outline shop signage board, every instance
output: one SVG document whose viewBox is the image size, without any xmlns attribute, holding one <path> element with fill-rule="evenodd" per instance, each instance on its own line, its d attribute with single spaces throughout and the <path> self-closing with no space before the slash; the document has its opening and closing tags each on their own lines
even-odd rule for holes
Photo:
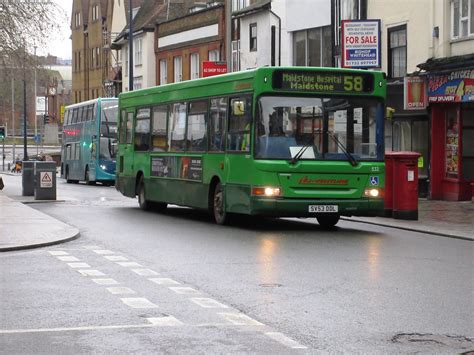
<svg viewBox="0 0 474 355">
<path fill-rule="evenodd" d="M 430 74 L 428 77 L 428 99 L 430 103 L 457 102 L 474 102 L 474 69 L 469 69 L 465 70 L 459 70 L 441 74 Z"/>
<path fill-rule="evenodd" d="M 404 110 L 422 110 L 426 109 L 427 105 L 427 99 L 426 78 L 419 76 L 410 76 L 404 78 Z"/>
<path fill-rule="evenodd" d="M 380 20 L 342 20 L 341 39 L 342 67 L 349 68 L 381 68 L 381 59 Z"/>
<path fill-rule="evenodd" d="M 217 75 L 223 74 L 227 73 L 227 62 L 223 61 L 204 61 L 202 65 L 203 65 L 203 71 L 202 69 L 203 77 L 207 77 Z"/>
</svg>

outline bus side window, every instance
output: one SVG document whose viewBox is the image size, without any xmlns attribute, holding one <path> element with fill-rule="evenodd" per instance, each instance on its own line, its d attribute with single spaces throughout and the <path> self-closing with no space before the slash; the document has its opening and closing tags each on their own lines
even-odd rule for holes
<svg viewBox="0 0 474 355">
<path fill-rule="evenodd" d="M 137 111 L 135 126 L 135 130 L 134 145 L 136 151 L 148 151 L 150 146 L 150 126 L 151 108 L 142 108 Z"/>
<path fill-rule="evenodd" d="M 210 125 L 210 144 L 209 151 L 225 151 L 225 122 L 227 114 L 227 98 L 217 98 L 215 99 L 211 99 L 210 120 L 209 127 Z"/>
<path fill-rule="evenodd" d="M 244 151 L 246 152 L 250 151 L 250 144 L 251 108 L 251 96 L 247 96 L 232 98 L 229 106 L 230 112 L 228 124 L 228 151 Z"/>
<path fill-rule="evenodd" d="M 168 106 L 165 105 L 161 106 L 157 106 L 153 108 L 152 137 L 152 147 L 153 151 L 166 151 L 167 145 L 166 146 L 167 136 L 167 124 Z"/>
<path fill-rule="evenodd" d="M 168 145 L 170 151 L 184 151 L 185 147 L 185 141 L 186 119 L 186 103 L 176 103 L 172 105 L 172 109 L 170 113 L 169 125 L 168 134 Z"/>
<path fill-rule="evenodd" d="M 65 126 L 69 124 L 69 112 L 71 111 L 67 110 L 66 110 L 64 114 L 64 121 L 63 125 Z"/>
<path fill-rule="evenodd" d="M 127 117 L 126 112 L 124 109 L 121 113 L 121 116 L 119 130 L 119 143 L 125 143 L 126 133 L 126 119 Z"/>
<path fill-rule="evenodd" d="M 79 107 L 78 114 L 77 122 L 80 123 L 78 122 L 83 122 L 83 115 L 84 107 L 80 106 L 82 107 Z"/>
<path fill-rule="evenodd" d="M 186 147 L 188 151 L 197 151 L 202 152 L 207 150 L 207 120 L 208 104 L 208 100 L 203 100 L 199 101 L 194 101 L 189 103 L 188 121 L 187 128 L 187 138 Z"/>
<path fill-rule="evenodd" d="M 76 107 L 73 111 L 72 119 L 70 123 L 74 123 L 73 124 L 77 122 L 78 107 L 77 109 Z"/>
<path fill-rule="evenodd" d="M 131 112 L 129 112 L 127 116 L 126 127 L 126 144 L 132 144 L 133 138 L 132 134 L 133 122 L 133 118 L 134 114 Z"/>
</svg>

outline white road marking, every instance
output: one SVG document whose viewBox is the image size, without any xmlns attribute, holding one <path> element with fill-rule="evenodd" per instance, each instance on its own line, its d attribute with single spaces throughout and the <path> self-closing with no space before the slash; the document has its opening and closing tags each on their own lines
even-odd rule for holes
<svg viewBox="0 0 474 355">
<path fill-rule="evenodd" d="M 105 274 L 100 271 L 92 269 L 87 269 L 83 270 L 76 270 L 80 273 L 85 276 L 105 276 Z"/>
<path fill-rule="evenodd" d="M 141 267 L 143 266 L 135 262 L 117 262 L 118 265 L 125 267 Z"/>
<path fill-rule="evenodd" d="M 169 289 L 177 293 L 178 294 L 199 294 L 200 292 L 190 287 L 169 287 Z"/>
<path fill-rule="evenodd" d="M 105 256 L 103 257 L 110 261 L 128 261 L 128 259 L 127 258 L 123 256 L 112 255 L 110 256 Z"/>
<path fill-rule="evenodd" d="M 115 280 L 110 278 L 102 278 L 100 279 L 92 279 L 92 281 L 100 285 L 114 285 L 119 284 L 118 281 Z"/>
<path fill-rule="evenodd" d="M 236 325 L 262 326 L 265 325 L 261 323 L 244 314 L 240 313 L 217 313 L 228 321 Z"/>
<path fill-rule="evenodd" d="M 173 316 L 166 316 L 157 318 L 159 317 L 146 318 L 152 325 L 157 326 L 179 326 L 184 324 Z"/>
<path fill-rule="evenodd" d="M 116 254 L 113 251 L 109 250 L 94 250 L 92 251 L 96 253 L 96 254 L 103 255 L 111 255 Z"/>
<path fill-rule="evenodd" d="M 209 298 L 190 298 L 191 301 L 204 308 L 229 308 L 228 306 L 221 303 L 213 299 Z"/>
<path fill-rule="evenodd" d="M 151 328 L 157 326 L 153 324 L 138 324 L 136 325 L 121 325 L 99 326 L 91 326 L 63 328 L 46 328 L 20 329 L 4 330 L 0 330 L 0 334 L 11 334 L 32 333 L 58 332 L 77 331 L 102 330 L 115 329 L 119 329 L 142 328 Z"/>
<path fill-rule="evenodd" d="M 55 256 L 69 255 L 69 253 L 64 251 L 49 251 L 49 254 Z"/>
<path fill-rule="evenodd" d="M 94 245 L 90 245 L 88 246 L 84 246 L 84 249 L 93 250 L 98 250 L 102 248 L 99 246 Z"/>
<path fill-rule="evenodd" d="M 125 304 L 132 308 L 146 309 L 147 308 L 158 308 L 158 306 L 147 299 L 145 298 L 121 298 L 121 301 Z"/>
<path fill-rule="evenodd" d="M 57 259 L 61 261 L 67 262 L 71 262 L 80 261 L 79 259 L 73 256 L 57 256 Z"/>
<path fill-rule="evenodd" d="M 176 281 L 169 278 L 150 278 L 149 280 L 159 285 L 179 285 L 180 283 Z"/>
<path fill-rule="evenodd" d="M 158 275 L 158 273 L 150 269 L 133 269 L 131 270 L 141 276 L 153 276 Z"/>
<path fill-rule="evenodd" d="M 278 332 L 266 332 L 265 335 L 288 347 L 295 349 L 307 349 L 307 347 L 306 346 L 302 345 L 295 341 L 289 338 L 283 334 Z"/>
<path fill-rule="evenodd" d="M 67 265 L 68 265 L 72 268 L 89 268 L 90 266 L 89 264 L 81 262 L 76 262 L 78 263 L 67 263 Z"/>
<path fill-rule="evenodd" d="M 127 287 L 108 287 L 107 290 L 108 291 L 113 294 L 134 294 L 137 293 L 133 290 Z"/>
</svg>

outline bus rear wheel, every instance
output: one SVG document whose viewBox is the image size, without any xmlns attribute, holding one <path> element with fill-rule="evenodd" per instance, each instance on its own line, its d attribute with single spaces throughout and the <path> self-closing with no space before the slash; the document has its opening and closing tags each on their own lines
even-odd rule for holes
<svg viewBox="0 0 474 355">
<path fill-rule="evenodd" d="M 338 222 L 340 219 L 340 215 L 338 214 L 324 214 L 326 215 L 321 215 L 316 217 L 317 220 L 321 227 L 326 228 L 331 228 L 335 226 Z"/>
<path fill-rule="evenodd" d="M 145 187 L 144 180 L 142 176 L 139 181 L 137 190 L 138 202 L 140 209 L 145 210 L 145 211 L 150 210 L 151 206 L 150 202 L 146 200 Z"/>
<path fill-rule="evenodd" d="M 220 225 L 223 225 L 227 223 L 229 219 L 229 215 L 225 210 L 224 195 L 221 184 L 222 183 L 218 182 L 214 189 L 212 201 L 212 212 L 215 222 Z"/>
</svg>

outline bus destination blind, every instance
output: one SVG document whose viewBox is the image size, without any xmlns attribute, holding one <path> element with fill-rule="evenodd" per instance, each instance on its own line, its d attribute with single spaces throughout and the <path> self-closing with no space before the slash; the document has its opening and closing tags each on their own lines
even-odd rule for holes
<svg viewBox="0 0 474 355">
<path fill-rule="evenodd" d="M 326 72 L 292 71 L 279 70 L 274 72 L 273 79 L 273 88 L 287 91 L 304 92 L 316 92 L 339 93 L 371 93 L 373 90 L 373 76 L 369 74 L 356 74 L 348 73 Z"/>
</svg>

